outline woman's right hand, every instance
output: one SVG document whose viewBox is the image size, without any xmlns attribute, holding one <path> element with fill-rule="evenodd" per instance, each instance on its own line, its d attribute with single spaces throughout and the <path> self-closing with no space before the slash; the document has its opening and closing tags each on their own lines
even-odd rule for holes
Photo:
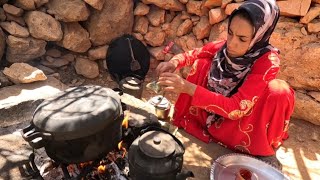
<svg viewBox="0 0 320 180">
<path fill-rule="evenodd" d="M 162 62 L 158 65 L 156 69 L 156 74 L 158 78 L 160 74 L 165 72 L 169 72 L 172 73 L 176 70 L 177 66 L 178 65 L 173 62 L 169 62 L 171 61 L 167 62 Z"/>
</svg>

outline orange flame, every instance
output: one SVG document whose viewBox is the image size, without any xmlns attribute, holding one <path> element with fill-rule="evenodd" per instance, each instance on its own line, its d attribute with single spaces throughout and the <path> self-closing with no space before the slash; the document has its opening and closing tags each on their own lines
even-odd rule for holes
<svg viewBox="0 0 320 180">
<path fill-rule="evenodd" d="M 127 113 L 127 114 L 123 120 L 122 123 L 122 128 L 123 126 L 126 130 L 128 128 L 129 124 L 129 113 Z"/>
<path fill-rule="evenodd" d="M 104 165 L 99 165 L 97 171 L 98 169 L 98 173 L 103 174 L 101 173 L 105 173 L 106 169 L 106 166 Z"/>
<path fill-rule="evenodd" d="M 125 147 L 123 145 L 123 141 L 120 141 L 118 144 L 118 149 L 124 151 L 122 157 L 123 158 L 124 158 L 127 152 Z"/>
</svg>

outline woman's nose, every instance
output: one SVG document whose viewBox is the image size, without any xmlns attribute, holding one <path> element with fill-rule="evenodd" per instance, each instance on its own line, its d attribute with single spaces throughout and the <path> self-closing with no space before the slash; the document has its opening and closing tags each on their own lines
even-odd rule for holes
<svg viewBox="0 0 320 180">
<path fill-rule="evenodd" d="M 229 43 L 228 44 L 229 48 L 233 49 L 237 47 L 237 44 L 236 37 L 233 36 L 229 38 Z"/>
</svg>

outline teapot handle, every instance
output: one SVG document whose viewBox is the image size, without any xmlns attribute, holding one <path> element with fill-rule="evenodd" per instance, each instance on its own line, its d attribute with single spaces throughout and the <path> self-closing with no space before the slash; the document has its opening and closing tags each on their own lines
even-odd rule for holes
<svg viewBox="0 0 320 180">
<path fill-rule="evenodd" d="M 184 154 L 185 150 L 185 149 L 181 141 L 173 135 L 167 131 L 162 129 L 162 128 L 154 126 L 150 126 L 142 130 L 141 131 L 140 135 L 141 135 L 149 131 L 155 130 L 163 132 L 170 135 L 178 144 L 180 146 L 181 150 L 173 155 L 173 157 L 177 157 Z"/>
</svg>

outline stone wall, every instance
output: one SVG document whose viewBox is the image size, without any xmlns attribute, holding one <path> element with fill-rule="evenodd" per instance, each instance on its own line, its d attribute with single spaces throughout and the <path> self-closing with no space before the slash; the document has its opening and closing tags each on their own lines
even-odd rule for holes
<svg viewBox="0 0 320 180">
<path fill-rule="evenodd" d="M 0 25 L 2 29 L 0 33 L 0 56 L 3 56 L 2 65 L 9 66 L 13 63 L 29 63 L 15 65 L 15 70 L 19 72 L 27 70 L 34 72 L 33 68 L 28 65 L 35 61 L 41 63 L 36 68 L 43 70 L 35 72 L 53 73 L 52 69 L 70 65 L 74 67 L 77 73 L 87 78 L 96 78 L 99 74 L 100 63 L 105 59 L 108 46 L 111 40 L 125 33 L 131 33 L 147 45 L 152 55 L 151 64 L 151 71 L 163 60 L 168 61 L 174 54 L 202 46 L 207 42 L 226 38 L 227 19 L 233 10 L 240 6 L 244 0 L 142 0 L 136 4 L 135 8 L 132 0 L 20 0 L 11 1 L 0 0 Z M 296 105 L 294 117 L 306 120 L 320 126 L 320 65 L 318 61 L 320 57 L 320 0 L 287 0 L 285 1 L 277 1 L 282 15 L 276 29 L 271 38 L 271 43 L 280 49 L 282 62 L 279 78 L 287 81 L 296 91 Z M 8 69 L 0 72 L 0 86 L 9 85 L 13 82 L 18 83 L 33 82 L 29 79 L 35 79 L 44 80 L 44 76 L 33 73 L 26 73 L 20 77 L 13 77 L 16 73 L 9 73 Z M 175 45 L 169 53 L 163 54 L 163 48 L 172 41 Z M 7 76 L 11 81 L 6 80 Z"/>
</svg>

